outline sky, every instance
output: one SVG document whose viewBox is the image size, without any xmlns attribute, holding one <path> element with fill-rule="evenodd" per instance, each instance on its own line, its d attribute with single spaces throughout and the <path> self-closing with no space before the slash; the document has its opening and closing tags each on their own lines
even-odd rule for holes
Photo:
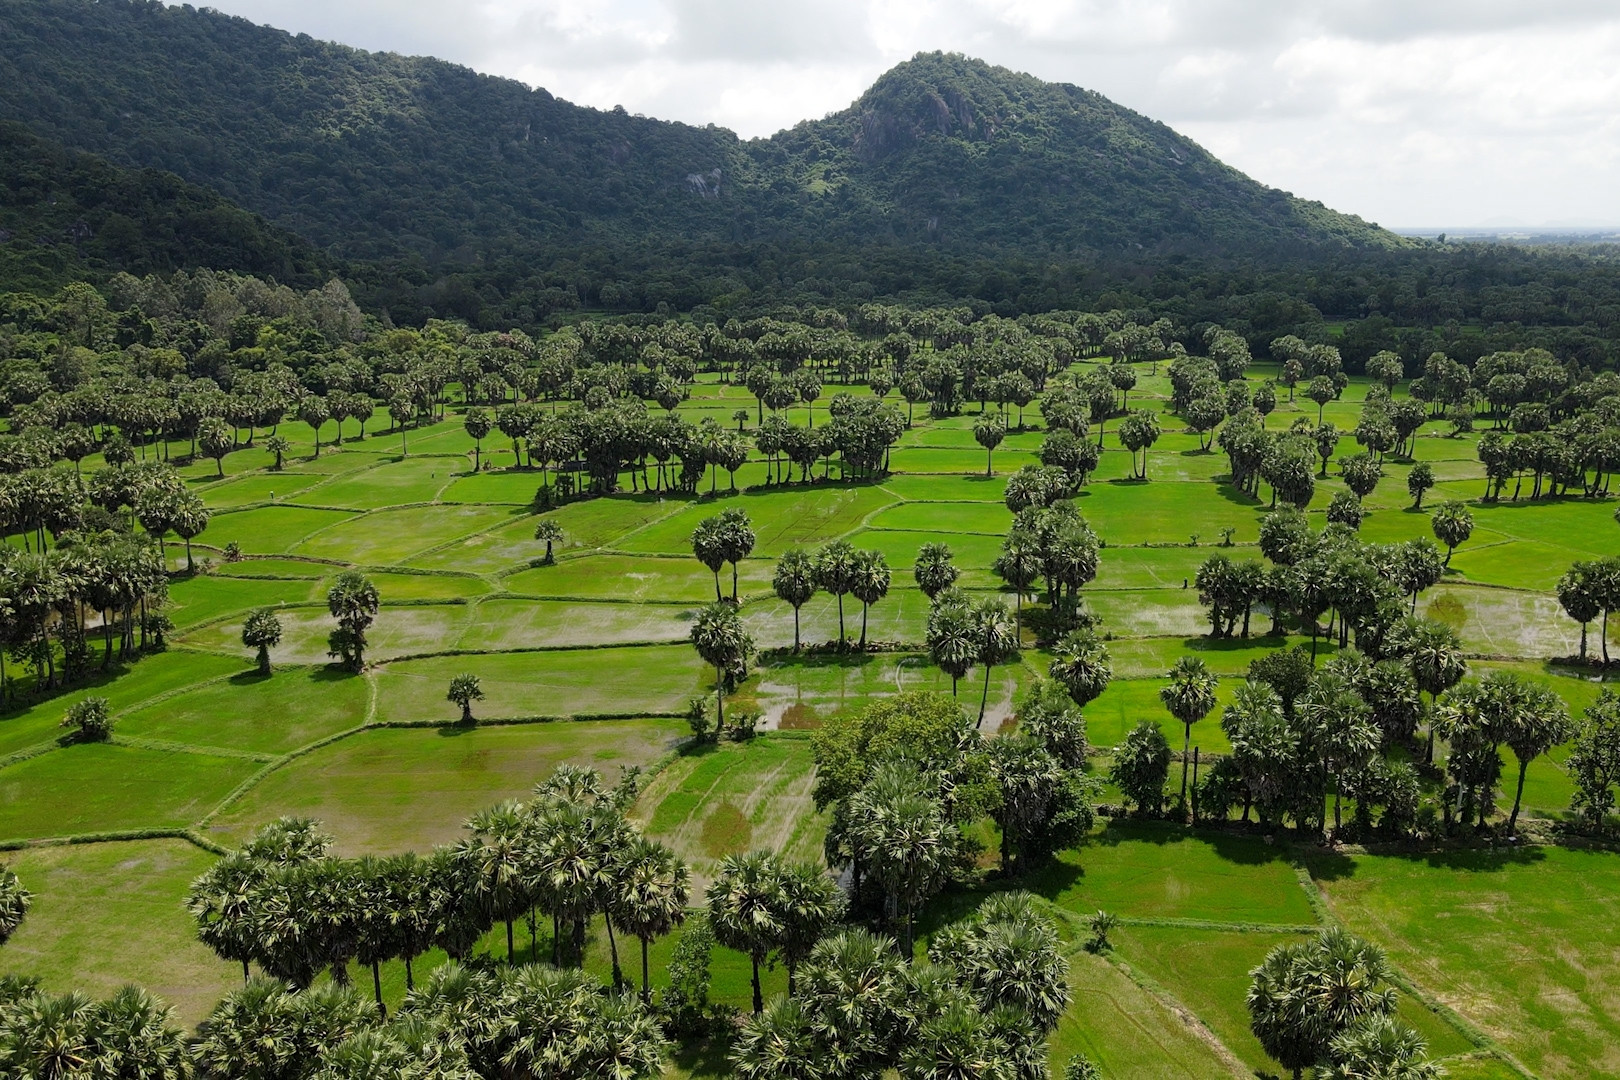
<svg viewBox="0 0 1620 1080">
<path fill-rule="evenodd" d="M 1177 129 L 1260 181 L 1391 227 L 1620 226 L 1620 2 L 1611 0 L 770 0 L 208 0 L 217 9 L 296 32 L 368 49 L 431 55 L 537 86 L 579 104 L 730 128 L 749 138 L 848 107 L 884 70 L 920 51 L 945 50 L 1094 90 Z"/>
</svg>

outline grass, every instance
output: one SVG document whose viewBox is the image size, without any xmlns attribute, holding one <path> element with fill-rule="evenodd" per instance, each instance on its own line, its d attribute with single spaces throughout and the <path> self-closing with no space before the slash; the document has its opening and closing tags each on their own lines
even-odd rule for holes
<svg viewBox="0 0 1620 1080">
<path fill-rule="evenodd" d="M 626 766 L 643 765 L 669 751 L 686 728 L 677 721 L 631 720 L 501 726 L 370 730 L 330 744 L 298 758 L 269 775 L 211 823 L 206 834 L 222 843 L 237 844 L 257 825 L 289 813 L 319 818 L 337 839 L 339 852 L 348 854 L 425 850 L 459 837 L 462 822 L 476 811 L 506 798 L 524 798 L 562 761 L 599 768 L 611 783 Z"/>
<path fill-rule="evenodd" d="M 356 727 L 365 721 L 368 694 L 365 682 L 322 667 L 282 669 L 265 679 L 253 669 L 132 711 L 118 720 L 117 734 L 203 746 L 215 746 L 268 754 L 284 754 L 338 732 Z"/>
<path fill-rule="evenodd" d="M 57 837 L 116 830 L 178 828 L 194 823 L 260 766 L 251 760 L 182 752 L 159 751 L 112 744 L 85 744 L 66 747 L 14 764 L 0 772 L 0 839 L 12 840 Z"/>
<path fill-rule="evenodd" d="M 240 969 L 221 961 L 196 939 L 195 928 L 183 905 L 189 884 L 213 862 L 214 856 L 184 840 L 161 839 L 126 842 L 38 847 L 10 854 L 8 864 L 36 895 L 25 922 L 0 953 L 0 972 L 36 975 L 51 992 L 79 990 L 98 997 L 109 997 L 133 978 L 176 1008 L 182 1021 L 195 1025 L 221 996 L 240 984 Z"/>
<path fill-rule="evenodd" d="M 1332 911 L 1353 930 L 1380 942 L 1409 977 L 1496 1040 L 1543 1078 L 1620 1076 L 1620 862 L 1610 852 L 1541 848 L 1524 851 L 1466 852 L 1411 858 L 1362 856 L 1316 873 Z"/>
<path fill-rule="evenodd" d="M 609 710 L 623 714 L 680 711 L 691 696 L 710 689 L 710 673 L 689 645 L 681 645 L 435 657 L 388 664 L 377 672 L 378 720 L 418 722 L 454 719 L 454 709 L 443 698 L 450 679 L 464 671 L 479 675 L 486 697 L 477 711 L 487 718 L 569 715 Z"/>
<path fill-rule="evenodd" d="M 1314 923 L 1314 915 L 1286 854 L 1257 839 L 1196 835 L 1168 825 L 1113 822 L 1092 835 L 1081 847 L 1064 853 L 1040 873 L 1032 888 L 1058 905 L 1085 916 L 1100 909 L 1131 919 L 1183 919 L 1298 926 Z"/>
<path fill-rule="evenodd" d="M 712 876 L 717 861 L 724 856 L 767 847 L 794 858 L 819 862 L 826 821 L 816 812 L 810 796 L 813 785 L 813 755 L 809 739 L 762 735 L 743 743 L 710 744 L 684 752 L 654 778 L 639 798 L 633 816 L 643 824 L 646 834 L 670 845 L 693 865 L 697 892 Z"/>
</svg>

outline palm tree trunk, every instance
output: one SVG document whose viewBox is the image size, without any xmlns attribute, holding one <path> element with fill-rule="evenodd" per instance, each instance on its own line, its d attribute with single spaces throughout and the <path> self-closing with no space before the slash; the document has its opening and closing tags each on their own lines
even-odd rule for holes
<svg viewBox="0 0 1620 1080">
<path fill-rule="evenodd" d="M 1187 795 L 1188 761 L 1190 749 L 1190 723 L 1184 723 L 1184 748 L 1182 762 L 1181 790 L 1180 795 L 1181 802 L 1185 807 Z"/>
<path fill-rule="evenodd" d="M 795 632 L 794 651 L 796 654 L 800 649 L 800 609 L 798 605 L 794 605 Z M 1583 657 L 1584 655 L 1584 636 L 1583 638 Z"/>
<path fill-rule="evenodd" d="M 641 992 L 644 1003 L 650 1003 L 649 949 L 649 940 L 646 936 L 641 938 L 642 982 Z"/>
<path fill-rule="evenodd" d="M 754 1016 L 763 1012 L 763 1003 L 759 972 L 759 958 L 751 955 L 752 975 L 752 1000 Z"/>
<path fill-rule="evenodd" d="M 716 592 L 716 601 L 719 602 L 724 599 L 719 576 L 719 569 L 713 570 Z"/>
<path fill-rule="evenodd" d="M 841 649 L 845 639 L 844 609 L 843 604 L 843 593 L 839 592 L 837 596 L 839 616 L 840 637 L 839 643 Z M 1605 654 L 1605 662 L 1607 662 L 1607 658 Z"/>
<path fill-rule="evenodd" d="M 244 979 L 244 984 L 247 984 L 250 980 L 249 964 L 248 960 L 244 958 L 242 962 L 243 975 Z"/>
<path fill-rule="evenodd" d="M 414 990 L 413 957 L 407 952 L 404 957 L 405 968 L 407 977 L 407 991 Z"/>
<path fill-rule="evenodd" d="M 867 635 L 867 619 L 869 606 L 863 601 L 862 618 L 862 625 L 859 646 L 860 650 L 864 652 L 866 647 Z"/>
<path fill-rule="evenodd" d="M 616 940 L 610 916 L 605 916 L 606 927 L 610 945 L 612 975 L 615 992 L 623 986 L 623 976 L 619 960 L 616 944 Z"/>
<path fill-rule="evenodd" d="M 382 997 L 380 981 L 380 961 L 374 959 L 371 964 L 374 986 L 374 993 L 380 1014 L 385 1020 L 387 1016 L 387 1009 Z"/>
<path fill-rule="evenodd" d="M 514 961 L 515 952 L 514 939 L 514 920 L 508 917 L 505 921 L 507 943 L 508 945 L 508 961 L 510 966 Z"/>
<path fill-rule="evenodd" d="M 732 569 L 733 585 L 732 598 L 734 605 L 738 600 L 738 564 L 734 561 L 732 564 L 733 570 Z"/>
<path fill-rule="evenodd" d="M 978 717 L 978 724 L 982 725 L 986 713 L 988 692 L 992 667 L 990 664 L 984 664 L 984 670 L 985 674 L 981 699 L 981 705 Z"/>
<path fill-rule="evenodd" d="M 722 668 L 716 666 L 717 723 L 717 732 L 723 729 L 724 722 L 723 711 L 724 683 Z"/>
<path fill-rule="evenodd" d="M 1508 831 L 1510 836 L 1515 834 L 1517 817 L 1520 809 L 1528 765 L 1528 761 L 1522 760 L 1519 763 L 1519 771 L 1515 799 L 1508 825 Z"/>
</svg>

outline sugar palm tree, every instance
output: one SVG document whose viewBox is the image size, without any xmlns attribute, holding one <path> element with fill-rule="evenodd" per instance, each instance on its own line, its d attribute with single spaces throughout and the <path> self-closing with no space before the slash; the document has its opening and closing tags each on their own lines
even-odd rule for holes
<svg viewBox="0 0 1620 1080">
<path fill-rule="evenodd" d="M 246 853 L 236 853 L 220 859 L 191 884 L 185 905 L 196 923 L 198 939 L 222 959 L 241 962 L 244 984 L 250 979 L 249 962 L 256 955 L 257 933 L 255 918 L 258 905 L 257 888 L 266 871 L 264 865 Z"/>
<path fill-rule="evenodd" d="M 191 545 L 192 540 L 206 530 L 210 519 L 210 512 L 201 497 L 188 489 L 179 495 L 175 502 L 170 526 L 185 543 L 188 574 L 195 571 Z"/>
<path fill-rule="evenodd" d="M 955 584 L 960 572 L 953 562 L 951 549 L 945 543 L 931 542 L 921 545 L 913 570 L 914 579 L 926 597 L 931 601 L 943 591 Z"/>
<path fill-rule="evenodd" d="M 24 887 L 16 874 L 8 867 L 0 866 L 0 944 L 4 944 L 16 931 L 23 921 L 32 903 L 32 893 Z"/>
<path fill-rule="evenodd" d="M 95 1052 L 91 1075 L 109 1077 L 138 1077 L 142 1080 L 188 1080 L 193 1074 L 186 1038 L 171 1008 L 143 989 L 127 985 L 109 999 L 96 1005 L 91 1013 L 88 1028 Z"/>
<path fill-rule="evenodd" d="M 1467 672 L 1467 665 L 1457 633 L 1444 623 L 1424 618 L 1408 618 L 1398 626 L 1393 636 L 1393 648 L 1398 657 L 1404 658 L 1419 689 L 1429 693 L 1431 714 L 1437 697 L 1457 684 Z M 1425 761 L 1433 763 L 1434 731 L 1432 720 L 1429 726 Z"/>
<path fill-rule="evenodd" d="M 733 579 L 731 600 L 735 604 L 738 600 L 738 571 L 740 562 L 751 554 L 756 542 L 756 536 L 746 512 L 734 507 L 725 509 L 720 515 L 719 543 L 726 562 L 731 563 Z"/>
<path fill-rule="evenodd" d="M 244 623 L 241 635 L 243 646 L 257 650 L 257 665 L 260 676 L 268 677 L 271 673 L 270 649 L 280 644 L 282 636 L 282 625 L 272 608 L 261 608 L 250 613 Z"/>
<path fill-rule="evenodd" d="M 715 681 L 717 704 L 717 718 L 722 728 L 724 723 L 723 711 L 727 673 L 741 666 L 752 649 L 752 640 L 744 629 L 737 607 L 722 601 L 704 607 L 692 625 L 689 637 L 700 657 L 715 670 Z"/>
<path fill-rule="evenodd" d="M 1006 424 L 999 416 L 981 415 L 974 425 L 973 432 L 976 442 L 986 450 L 986 478 L 993 476 L 993 451 L 1004 441 L 1006 434 Z"/>
<path fill-rule="evenodd" d="M 514 921 L 532 906 L 536 892 L 528 820 L 519 804 L 508 800 L 476 814 L 465 825 L 473 835 L 458 848 L 470 865 L 472 887 L 482 906 L 492 919 L 505 923 L 509 963 L 515 962 Z"/>
<path fill-rule="evenodd" d="M 992 598 L 981 601 L 972 611 L 972 633 L 974 641 L 974 660 L 984 668 L 984 677 L 978 721 L 982 725 L 987 707 L 988 693 L 992 668 L 1015 657 L 1018 651 L 1017 629 L 1002 600 Z"/>
<path fill-rule="evenodd" d="M 475 473 L 481 469 L 481 440 L 489 435 L 493 427 L 493 418 L 487 409 L 480 408 L 471 408 L 464 414 L 463 422 L 467 435 L 475 440 Z"/>
<path fill-rule="evenodd" d="M 549 565 L 555 563 L 554 545 L 559 544 L 564 540 L 564 534 L 562 528 L 556 521 L 550 518 L 544 518 L 536 526 L 534 533 L 534 539 L 545 543 L 546 547 L 544 558 L 545 564 Z"/>
<path fill-rule="evenodd" d="M 796 547 L 788 550 L 778 559 L 773 576 L 773 591 L 778 598 L 790 604 L 793 610 L 795 630 L 794 651 L 798 652 L 800 645 L 800 610 L 813 596 L 816 591 L 814 563 L 810 556 L 801 549 Z"/>
<path fill-rule="evenodd" d="M 559 924 L 570 932 L 570 962 L 583 962 L 586 924 L 595 912 L 608 910 L 612 894 L 616 859 L 629 837 L 628 825 L 611 804 L 556 800 L 534 817 L 534 857 L 538 884 Z M 611 916 L 608 923 L 616 986 L 621 980 Z M 554 963 L 558 958 L 559 947 L 554 939 Z"/>
<path fill-rule="evenodd" d="M 720 570 L 727 562 L 727 543 L 721 518 L 716 516 L 701 520 L 690 538 L 693 554 L 714 576 L 717 602 L 723 599 L 719 576 Z"/>
<path fill-rule="evenodd" d="M 461 708 L 461 723 L 470 724 L 475 722 L 471 707 L 473 702 L 483 700 L 485 695 L 481 688 L 481 681 L 476 674 L 464 673 L 452 678 L 447 693 L 447 699 Z"/>
<path fill-rule="evenodd" d="M 901 952 L 909 960 L 914 953 L 913 928 L 917 908 L 945 884 L 954 854 L 955 825 L 948 820 L 938 800 L 931 797 L 917 771 L 894 763 L 881 766 L 851 800 L 849 817 L 870 875 L 885 889 L 887 915 L 899 923 Z"/>
<path fill-rule="evenodd" d="M 957 694 L 959 681 L 971 668 L 980 650 L 972 605 L 959 590 L 952 588 L 940 594 L 931 606 L 926 629 L 926 639 L 931 659 L 952 679 L 953 698 Z"/>
<path fill-rule="evenodd" d="M 671 932 L 684 921 L 689 893 L 689 869 L 673 850 L 661 844 L 638 837 L 630 840 L 620 852 L 615 866 L 615 885 L 611 902 L 611 915 L 620 926 L 639 940 L 641 947 L 642 1000 L 650 1002 L 649 948 L 651 940 Z"/>
<path fill-rule="evenodd" d="M 1105 644 L 1090 630 L 1078 629 L 1067 633 L 1053 651 L 1053 659 L 1049 666 L 1049 675 L 1064 686 L 1072 700 L 1082 708 L 1102 694 L 1112 677 L 1111 660 Z"/>
<path fill-rule="evenodd" d="M 1161 700 L 1169 712 L 1184 725 L 1184 745 L 1180 801 L 1185 805 L 1187 796 L 1188 759 L 1190 755 L 1190 727 L 1207 716 L 1215 707 L 1218 678 L 1199 657 L 1184 656 L 1177 660 L 1169 672 L 1170 683 L 1160 689 Z"/>
<path fill-rule="evenodd" d="M 1044 568 L 1040 541 L 1026 529 L 1014 528 L 1008 535 L 993 565 L 993 570 L 1013 589 L 1015 596 L 1015 623 L 1021 631 L 1021 611 L 1022 599 L 1040 578 Z"/>
<path fill-rule="evenodd" d="M 869 607 L 886 597 L 891 581 L 891 572 L 881 551 L 871 550 L 857 553 L 852 568 L 850 593 L 863 604 L 859 648 L 864 652 L 866 645 Z"/>
<path fill-rule="evenodd" d="M 834 595 L 837 599 L 839 618 L 839 645 L 842 650 L 845 639 L 845 630 L 843 597 L 851 591 L 857 554 L 853 546 L 846 541 L 832 541 L 818 550 L 815 556 L 815 578 L 817 586 Z"/>
<path fill-rule="evenodd" d="M 755 1015 L 763 1011 L 764 1005 L 759 976 L 760 965 L 781 940 L 784 930 L 782 868 L 778 857 L 773 852 L 758 851 L 743 855 L 730 855 L 722 859 L 716 876 L 706 891 L 709 919 L 717 941 L 749 956 L 752 969 L 752 1004 Z"/>
<path fill-rule="evenodd" d="M 768 1007 L 743 1022 L 730 1051 L 729 1059 L 734 1075 L 741 1080 L 831 1080 L 828 1057 L 819 1037 L 820 1024 L 800 1000 L 792 997 L 779 996 L 772 999 Z"/>
<path fill-rule="evenodd" d="M 800 862 L 784 865 L 780 871 L 782 932 L 777 944 L 778 953 L 787 970 L 789 995 L 795 993 L 798 968 L 824 934 L 842 920 L 846 905 L 845 895 L 823 866 L 815 863 Z"/>
</svg>

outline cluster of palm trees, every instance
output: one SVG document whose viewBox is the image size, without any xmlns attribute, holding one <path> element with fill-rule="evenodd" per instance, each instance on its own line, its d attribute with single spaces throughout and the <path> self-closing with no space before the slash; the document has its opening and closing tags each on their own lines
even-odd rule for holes
<svg viewBox="0 0 1620 1080">
<path fill-rule="evenodd" d="M 245 980 L 252 965 L 297 989 L 309 986 L 323 969 L 344 984 L 352 961 L 371 968 L 377 1006 L 381 1009 L 380 965 L 395 958 L 404 962 L 408 986 L 414 986 L 414 960 L 437 947 L 454 959 L 466 959 L 489 928 L 505 925 L 508 962 L 516 962 L 515 923 L 527 919 L 534 948 L 540 910 L 552 915 L 551 962 L 582 963 L 587 922 L 605 914 L 614 953 L 615 986 L 625 984 L 618 962 L 615 927 L 642 941 L 642 996 L 647 998 L 647 950 L 653 938 L 669 932 L 684 918 L 689 871 L 670 850 L 635 835 L 622 814 L 635 789 L 633 775 L 609 790 L 594 772 L 564 765 L 539 786 L 529 803 L 505 802 L 476 815 L 467 822 L 468 839 L 425 856 L 345 859 L 331 855 L 332 839 L 307 819 L 281 819 L 261 829 L 241 850 L 223 858 L 193 884 L 188 901 L 201 940 L 223 958 L 242 964 Z"/>
<path fill-rule="evenodd" d="M 1556 586 L 1559 603 L 1566 614 L 1581 625 L 1580 658 L 1585 661 L 1588 651 L 1588 626 L 1594 619 L 1600 619 L 1600 654 L 1605 667 L 1610 663 L 1607 640 L 1610 617 L 1620 606 L 1620 558 L 1610 558 L 1577 561 L 1560 579 Z"/>
<path fill-rule="evenodd" d="M 1276 946 L 1252 972 L 1246 1003 L 1252 1030 L 1266 1051 L 1298 1080 L 1306 1067 L 1323 1080 L 1356 1080 L 1363 1077 L 1386 1077 L 1401 1080 L 1439 1080 L 1445 1070 L 1425 1057 L 1426 1044 L 1419 1035 L 1396 1019 L 1397 995 L 1393 972 L 1381 948 L 1335 927 L 1306 942 Z"/>
<path fill-rule="evenodd" d="M 1045 1040 L 1068 1003 L 1067 967 L 1054 926 L 1027 893 L 1003 893 L 988 899 L 974 916 L 934 936 L 925 961 L 916 962 L 890 938 L 851 928 L 822 938 L 808 949 L 792 993 L 776 998 L 743 1025 L 730 1054 L 733 1070 L 744 1080 L 852 1080 L 893 1069 L 905 1080 L 938 1080 L 945 1077 L 1039 1080 L 1046 1076 Z"/>
</svg>

